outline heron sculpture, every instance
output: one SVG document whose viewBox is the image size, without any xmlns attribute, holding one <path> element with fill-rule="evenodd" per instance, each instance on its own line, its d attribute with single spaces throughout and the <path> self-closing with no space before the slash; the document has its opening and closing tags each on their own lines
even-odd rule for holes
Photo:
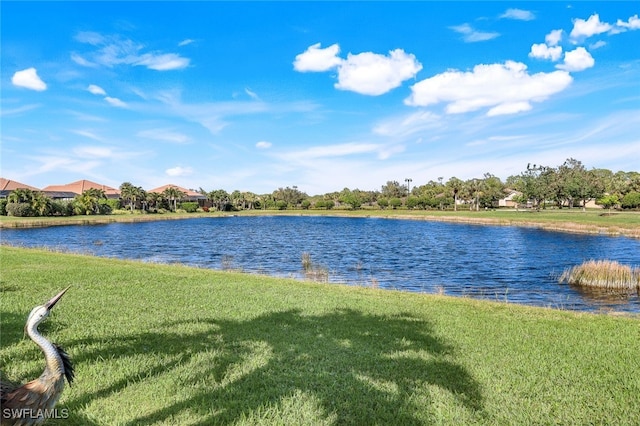
<svg viewBox="0 0 640 426">
<path fill-rule="evenodd" d="M 5 382 L 0 382 L 0 397 L 1 415 L 0 424 L 5 425 L 38 425 L 43 423 L 46 419 L 55 415 L 54 408 L 62 393 L 64 386 L 65 377 L 70 386 L 74 378 L 74 370 L 68 355 L 62 348 L 46 339 L 37 329 L 39 324 L 48 317 L 51 310 L 69 288 L 69 286 L 41 306 L 36 306 L 29 315 L 25 326 L 25 330 L 29 336 L 41 349 L 45 355 L 46 366 L 40 377 L 21 386 Z"/>
</svg>

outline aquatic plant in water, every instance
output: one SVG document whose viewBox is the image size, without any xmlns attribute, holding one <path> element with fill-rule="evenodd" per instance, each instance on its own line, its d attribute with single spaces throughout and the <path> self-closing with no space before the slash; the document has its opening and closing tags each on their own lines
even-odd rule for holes
<svg viewBox="0 0 640 426">
<path fill-rule="evenodd" d="M 559 278 L 559 283 L 567 283 L 582 286 L 621 290 L 620 289 L 636 290 L 640 291 L 640 267 L 632 267 L 628 265 L 623 265 L 616 261 L 604 260 L 590 260 L 579 265 L 566 269 Z"/>
</svg>

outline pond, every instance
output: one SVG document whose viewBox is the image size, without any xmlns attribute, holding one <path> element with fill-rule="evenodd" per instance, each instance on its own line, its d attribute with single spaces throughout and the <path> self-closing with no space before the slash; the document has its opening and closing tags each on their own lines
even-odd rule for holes
<svg viewBox="0 0 640 426">
<path fill-rule="evenodd" d="M 558 283 L 557 278 L 565 269 L 591 259 L 616 260 L 624 264 L 640 266 L 640 239 L 551 232 L 533 228 L 460 224 L 395 219 L 292 216 L 260 216 L 256 217 L 221 217 L 83 226 L 61 226 L 27 229 L 2 229 L 1 234 L 4 244 L 34 247 L 47 247 L 58 250 L 162 263 L 178 263 L 211 269 L 233 269 L 282 277 L 307 278 L 311 276 L 321 280 L 382 288 L 470 297 L 573 310 L 640 312 L 640 299 L 637 293 L 630 294 L 587 291 Z M 312 264 L 312 274 L 305 273 L 302 260 L 305 253 Z"/>
</svg>

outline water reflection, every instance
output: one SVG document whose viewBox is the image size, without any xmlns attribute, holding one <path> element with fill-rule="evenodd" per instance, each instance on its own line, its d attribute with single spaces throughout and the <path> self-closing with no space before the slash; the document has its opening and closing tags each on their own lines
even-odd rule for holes
<svg viewBox="0 0 640 426">
<path fill-rule="evenodd" d="M 565 269 L 591 259 L 609 259 L 632 265 L 640 265 L 640 241 L 627 238 L 560 233 L 528 228 L 488 226 L 371 218 L 275 217 L 247 217 L 205 218 L 140 223 L 2 230 L 2 239 L 7 243 L 30 246 L 44 246 L 101 256 L 136 259 L 148 262 L 177 263 L 215 269 L 234 269 L 283 277 L 305 278 L 301 255 L 308 252 L 314 264 L 327 271 L 326 281 L 419 292 L 438 293 L 576 310 L 615 310 L 640 313 L 639 295 L 605 295 L 557 284 L 557 277 Z"/>
</svg>

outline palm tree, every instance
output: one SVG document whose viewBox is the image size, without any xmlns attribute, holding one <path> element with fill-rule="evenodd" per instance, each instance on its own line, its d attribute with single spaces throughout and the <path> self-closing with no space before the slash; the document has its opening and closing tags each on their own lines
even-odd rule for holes
<svg viewBox="0 0 640 426">
<path fill-rule="evenodd" d="M 173 212 L 177 211 L 177 201 L 180 199 L 184 198 L 187 194 L 175 187 L 168 187 L 163 191 L 162 195 L 171 201 L 173 205 Z"/>
<path fill-rule="evenodd" d="M 10 203 L 30 203 L 34 200 L 35 195 L 34 191 L 26 188 L 17 188 L 8 195 L 7 200 Z"/>
<path fill-rule="evenodd" d="M 135 203 L 140 194 L 143 188 L 136 187 L 129 182 L 124 182 L 120 187 L 121 195 L 122 199 L 129 202 L 131 212 L 133 212 L 135 207 Z"/>
<path fill-rule="evenodd" d="M 33 198 L 31 202 L 31 206 L 36 215 L 41 216 L 46 216 L 50 215 L 52 211 L 53 203 L 52 199 L 48 197 L 41 192 L 35 192 Z"/>
<path fill-rule="evenodd" d="M 449 187 L 453 194 L 454 198 L 454 211 L 457 211 L 457 206 L 458 196 L 459 192 L 463 189 L 464 185 L 463 181 L 456 177 L 451 177 L 448 181 L 446 185 L 447 186 Z"/>
<path fill-rule="evenodd" d="M 74 204 L 78 213 L 87 215 L 100 213 L 100 201 L 108 199 L 107 198 L 104 190 L 93 188 L 91 188 L 86 190 L 81 194 L 75 197 Z"/>
</svg>

